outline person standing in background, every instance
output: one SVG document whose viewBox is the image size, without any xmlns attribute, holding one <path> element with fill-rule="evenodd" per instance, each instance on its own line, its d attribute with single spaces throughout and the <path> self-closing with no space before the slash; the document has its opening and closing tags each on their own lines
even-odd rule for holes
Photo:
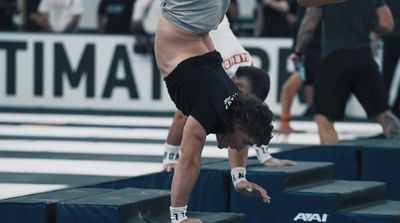
<svg viewBox="0 0 400 223">
<path fill-rule="evenodd" d="M 81 0 L 41 0 L 39 7 L 40 19 L 38 22 L 43 31 L 65 33 L 74 32 L 77 30 L 81 16 L 83 12 L 83 8 Z"/>
<path fill-rule="evenodd" d="M 284 140 L 286 141 L 289 134 L 294 132 L 290 124 L 291 118 L 291 106 L 295 96 L 303 85 L 305 92 L 306 100 L 308 107 L 303 116 L 313 116 L 313 82 L 314 78 L 318 73 L 318 69 L 321 58 L 321 25 L 319 24 L 309 45 L 302 56 L 294 63 L 295 70 L 289 78 L 285 82 L 282 87 L 280 101 L 281 99 L 281 105 L 280 124 L 278 132 L 284 136 Z M 297 31 L 305 15 L 305 8 L 300 6 L 297 15 L 299 23 L 296 29 Z M 296 36 L 297 32 L 296 30 L 293 47 L 295 46 L 297 41 Z"/>
<path fill-rule="evenodd" d="M 387 97 L 382 77 L 378 66 L 373 58 L 370 46 L 371 42 L 369 35 L 373 32 L 383 35 L 389 34 L 393 29 L 393 20 L 390 10 L 383 0 L 353 0 L 340 3 L 308 8 L 298 34 L 297 41 L 292 57 L 295 62 L 306 50 L 320 21 L 322 22 L 322 59 L 319 73 L 314 78 L 314 105 L 315 113 L 314 118 L 318 126 L 319 135 L 322 144 L 333 144 L 339 141 L 333 122 L 343 118 L 347 100 L 351 94 L 355 94 L 366 112 L 368 117 L 377 119 L 382 126 L 384 135 L 389 139 L 400 139 L 400 122 L 389 109 Z"/>
<path fill-rule="evenodd" d="M 257 36 L 266 37 L 284 37 L 288 36 L 289 32 L 289 25 L 286 14 L 290 12 L 290 6 L 287 0 L 257 0 L 257 11 L 256 34 Z"/>
<path fill-rule="evenodd" d="M 14 14 L 18 13 L 17 12 L 17 1 L 15 0 L 0 0 L 0 31 L 13 31 L 17 30 L 17 26 L 14 24 L 13 19 Z"/>
<path fill-rule="evenodd" d="M 40 31 L 41 28 L 39 24 L 41 23 L 41 19 L 39 14 L 38 13 L 38 9 L 40 2 L 40 0 L 23 0 L 22 2 L 22 6 L 23 28 L 25 31 L 32 32 L 36 32 Z"/>
<path fill-rule="evenodd" d="M 131 17 L 133 9 L 134 0 L 102 0 L 99 5 L 98 10 L 97 16 L 98 32 L 101 33 L 126 34 L 130 32 L 130 27 Z"/>
</svg>

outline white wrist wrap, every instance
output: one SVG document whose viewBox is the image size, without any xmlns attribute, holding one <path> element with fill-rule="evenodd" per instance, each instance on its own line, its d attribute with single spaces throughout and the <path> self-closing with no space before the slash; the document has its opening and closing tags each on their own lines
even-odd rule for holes
<svg viewBox="0 0 400 223">
<path fill-rule="evenodd" d="M 170 207 L 170 215 L 171 223 L 179 223 L 187 219 L 186 213 L 187 211 L 187 205 L 183 207 Z"/>
<path fill-rule="evenodd" d="M 232 182 L 236 190 L 237 189 L 237 183 L 238 183 L 242 181 L 247 181 L 246 178 L 246 169 L 243 167 L 238 167 L 231 169 L 231 172 Z"/>
<path fill-rule="evenodd" d="M 273 157 L 268 153 L 268 145 L 262 145 L 259 147 L 260 146 L 253 145 L 252 147 L 256 150 L 257 156 L 258 159 L 261 164 L 263 164 L 267 161 Z"/>
<path fill-rule="evenodd" d="M 180 148 L 181 147 L 177 146 L 170 145 L 166 143 L 164 144 L 165 148 L 163 159 L 163 164 L 171 164 L 178 163 L 179 158 L 180 154 Z"/>
</svg>

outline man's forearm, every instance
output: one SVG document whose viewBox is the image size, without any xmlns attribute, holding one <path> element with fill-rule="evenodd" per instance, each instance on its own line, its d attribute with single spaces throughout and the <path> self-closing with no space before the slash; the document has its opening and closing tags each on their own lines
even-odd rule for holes
<svg viewBox="0 0 400 223">
<path fill-rule="evenodd" d="M 295 46 L 295 52 L 300 53 L 304 53 L 312 39 L 314 34 L 314 32 L 318 25 L 319 24 L 322 13 L 321 9 L 317 8 L 309 8 L 311 9 L 307 9 L 306 14 L 299 29 L 297 37 L 297 42 Z"/>
<path fill-rule="evenodd" d="M 230 166 L 231 168 L 240 167 L 246 167 L 248 156 L 248 152 L 249 146 L 247 146 L 239 151 L 235 149 L 228 149 L 228 153 Z"/>
<path fill-rule="evenodd" d="M 307 48 L 313 37 L 314 30 L 310 30 L 300 29 L 297 38 L 297 42 L 295 48 L 295 52 L 298 53 L 304 53 Z"/>
<path fill-rule="evenodd" d="M 182 207 L 188 204 L 189 197 L 191 192 L 198 177 L 200 171 L 201 163 L 201 155 L 204 144 L 206 137 L 206 133 L 204 129 L 199 122 L 190 116 L 187 121 L 183 133 L 183 137 L 181 145 L 181 156 L 178 163 L 174 176 L 172 184 L 171 197 L 171 207 Z"/>
<path fill-rule="evenodd" d="M 197 179 L 200 171 L 200 166 L 194 165 L 189 164 L 181 162 L 184 158 L 181 158 L 175 171 L 172 184 L 171 195 L 171 207 L 182 207 L 187 205 L 189 200 L 190 194 Z"/>
</svg>

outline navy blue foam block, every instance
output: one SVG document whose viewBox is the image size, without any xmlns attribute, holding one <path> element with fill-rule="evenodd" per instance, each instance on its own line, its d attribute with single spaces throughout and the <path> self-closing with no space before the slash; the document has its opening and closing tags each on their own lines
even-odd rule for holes
<svg viewBox="0 0 400 223">
<path fill-rule="evenodd" d="M 121 189 L 129 187 L 140 188 L 157 189 L 166 190 L 170 190 L 173 176 L 173 172 L 159 172 L 161 173 L 156 173 L 150 174 L 134 177 L 127 178 L 119 180 L 113 181 L 87 186 L 85 187 L 104 188 Z"/>
<path fill-rule="evenodd" d="M 57 202 L 65 201 L 69 200 L 93 195 L 98 194 L 106 193 L 112 191 L 111 189 L 82 188 L 81 188 L 74 189 L 68 189 L 44 193 L 9 199 L 4 200 L 0 201 L 0 223 L 25 223 L 29 222 L 42 223 L 55 223 L 55 206 Z"/>
<path fill-rule="evenodd" d="M 83 198 L 58 203 L 56 206 L 56 215 L 57 223 L 117 223 L 140 222 L 164 222 L 169 219 L 170 196 L 169 191 L 131 188 L 124 188 L 126 189 L 116 190 L 111 192 Z"/>
<path fill-rule="evenodd" d="M 375 182 L 343 181 L 335 181 L 333 182 L 294 190 L 284 191 L 275 191 L 266 189 L 271 197 L 271 204 L 264 204 L 253 198 L 249 198 L 239 194 L 232 194 L 232 211 L 238 212 L 242 212 L 246 214 L 247 222 L 253 223 L 264 222 L 274 223 L 295 222 L 306 222 L 312 218 L 319 219 L 326 219 L 325 222 L 338 223 L 329 217 L 329 216 L 341 209 L 361 204 L 379 201 L 385 198 L 385 188 L 383 183 Z M 251 178 L 252 181 L 261 185 L 263 183 Z"/>
<path fill-rule="evenodd" d="M 400 223 L 400 201 L 393 201 L 389 200 L 381 203 L 373 204 L 369 206 L 355 209 L 356 210 L 343 211 L 336 214 L 332 216 L 335 222 L 346 223 Z"/>
<path fill-rule="evenodd" d="M 231 211 L 245 213 L 247 222 L 250 223 L 266 222 L 271 223 L 277 223 L 292 222 L 293 218 L 298 212 L 298 205 L 303 205 L 305 200 L 300 201 L 300 202 L 287 194 L 283 190 L 277 189 L 282 185 L 279 181 L 283 179 L 279 174 L 274 174 L 262 177 L 257 176 L 250 172 L 247 172 L 247 179 L 265 188 L 268 194 L 271 198 L 271 203 L 267 204 L 263 203 L 260 198 L 247 197 L 247 196 L 237 193 L 232 185 L 231 206 Z M 312 204 L 317 204 L 318 199 L 320 198 L 311 197 L 306 201 Z M 293 204 L 293 202 L 297 202 L 299 204 Z"/>
<path fill-rule="evenodd" d="M 284 210 L 280 208 L 286 203 L 281 198 L 285 189 L 292 187 L 296 187 L 301 185 L 330 180 L 333 179 L 334 172 L 334 167 L 332 163 L 311 162 L 299 162 L 297 166 L 287 167 L 267 167 L 260 165 L 257 160 L 252 159 L 248 161 L 247 172 L 247 179 L 252 182 L 256 183 L 267 189 L 268 193 L 272 198 L 273 202 L 269 205 L 264 204 L 259 197 L 255 198 L 245 196 L 238 193 L 235 190 L 232 183 L 230 183 L 231 190 L 230 207 L 230 211 L 244 213 L 246 214 L 247 222 L 265 222 L 267 218 L 269 223 L 271 216 L 275 216 L 275 212 Z M 217 163 L 204 166 L 211 170 L 230 171 L 228 161 Z M 275 222 L 281 222 L 277 218 Z"/>
<path fill-rule="evenodd" d="M 274 154 L 274 157 L 282 159 L 289 159 L 301 161 L 331 162 L 335 164 L 335 179 L 348 180 L 360 180 L 360 150 L 359 146 L 353 145 L 319 145 L 317 146 L 313 146 L 301 148 Z"/>
<path fill-rule="evenodd" d="M 197 218 L 202 220 L 202 222 L 207 223 L 245 223 L 246 221 L 244 215 L 245 214 L 237 213 L 228 213 L 220 212 L 216 213 L 204 212 L 189 212 L 188 215 L 191 218 Z"/>
<path fill-rule="evenodd" d="M 189 204 L 189 210 L 207 212 L 225 212 L 229 211 L 229 195 L 230 191 L 229 184 L 230 176 L 228 165 L 225 171 L 202 169 L 190 197 Z M 170 190 L 173 176 L 173 172 L 166 173 L 165 171 L 161 173 L 158 173 L 135 177 L 125 179 L 111 182 L 93 185 L 89 187 L 104 188 L 110 188 L 117 189 L 129 187 L 153 189 L 157 189 Z"/>
<path fill-rule="evenodd" d="M 387 183 L 388 193 L 388 198 L 395 200 L 400 200 L 400 157 L 400 142 L 394 142 L 386 140 L 377 140 L 373 141 L 368 141 L 363 147 L 361 151 L 362 156 L 361 157 L 362 162 L 361 175 L 362 180 L 367 180 L 382 181 Z"/>
</svg>

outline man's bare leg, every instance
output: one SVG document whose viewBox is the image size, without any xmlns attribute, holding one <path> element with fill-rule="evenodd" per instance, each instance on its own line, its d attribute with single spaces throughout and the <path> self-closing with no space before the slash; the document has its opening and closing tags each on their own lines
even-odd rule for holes
<svg viewBox="0 0 400 223">
<path fill-rule="evenodd" d="M 299 90 L 303 82 L 299 73 L 298 72 L 294 72 L 285 82 L 281 91 L 281 118 L 280 125 L 278 131 L 280 135 L 281 133 L 284 137 L 284 141 L 287 141 L 287 137 L 294 131 L 291 127 L 290 124 L 290 115 L 291 107 L 293 100 L 295 96 Z M 286 120 L 282 119 L 282 117 L 284 117 L 288 119 Z"/>
<path fill-rule="evenodd" d="M 399 120 L 393 113 L 389 111 L 385 111 L 377 116 L 376 118 L 381 125 L 383 129 L 384 135 L 389 139 L 396 139 L 396 140 L 400 139 L 400 122 Z"/>
<path fill-rule="evenodd" d="M 333 144 L 338 143 L 338 136 L 336 131 L 334 128 L 333 122 L 330 121 L 326 116 L 319 114 L 318 114 L 314 116 L 314 120 L 316 121 L 318 128 L 320 139 L 321 144 Z"/>
</svg>

